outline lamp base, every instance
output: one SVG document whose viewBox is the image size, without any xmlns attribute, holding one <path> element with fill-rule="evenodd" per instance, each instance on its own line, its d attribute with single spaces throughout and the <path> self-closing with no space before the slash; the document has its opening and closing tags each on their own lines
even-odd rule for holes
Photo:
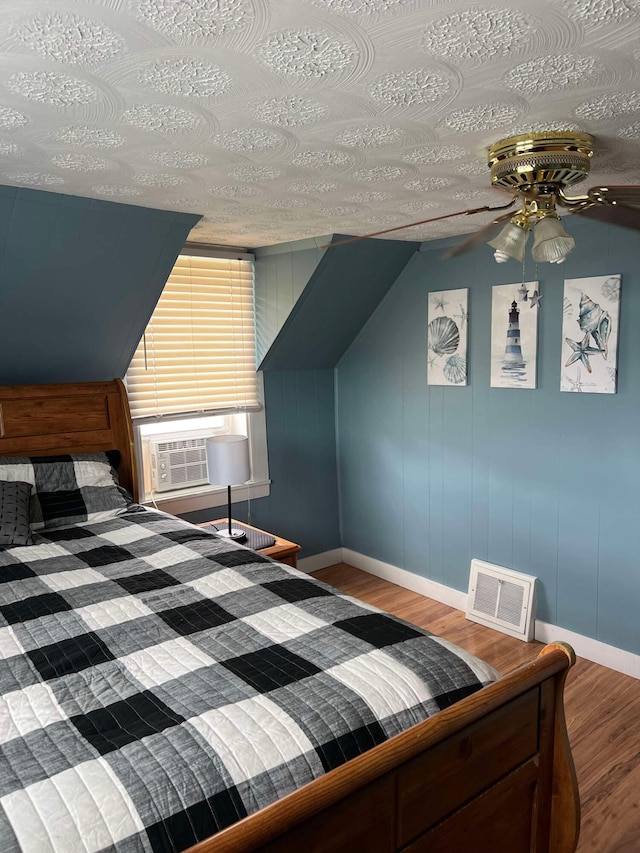
<svg viewBox="0 0 640 853">
<path fill-rule="evenodd" d="M 216 529 L 216 535 L 220 536 L 234 540 L 240 541 L 246 538 L 246 531 L 238 528 L 232 528 L 230 532 L 227 526 L 223 529 Z"/>
</svg>

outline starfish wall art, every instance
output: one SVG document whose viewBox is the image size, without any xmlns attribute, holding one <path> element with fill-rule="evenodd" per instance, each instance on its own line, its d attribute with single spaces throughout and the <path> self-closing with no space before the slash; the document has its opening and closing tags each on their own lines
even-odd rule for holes
<svg viewBox="0 0 640 853">
<path fill-rule="evenodd" d="M 563 311 L 563 335 L 561 377 L 561 391 L 612 394 L 616 392 L 617 366 L 617 353 L 621 275 L 605 276 L 565 280 Z"/>
</svg>

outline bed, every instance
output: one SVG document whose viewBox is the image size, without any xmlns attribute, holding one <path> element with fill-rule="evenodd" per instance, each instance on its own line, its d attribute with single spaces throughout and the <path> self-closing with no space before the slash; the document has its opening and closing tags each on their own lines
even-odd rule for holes
<svg viewBox="0 0 640 853">
<path fill-rule="evenodd" d="M 572 853 L 579 833 L 579 798 L 563 713 L 563 686 L 575 655 L 563 644 L 546 645 L 537 660 L 501 678 L 482 662 L 442 640 L 233 543 L 167 515 L 138 507 L 123 496 L 123 488 L 137 499 L 137 473 L 129 408 L 121 381 L 67 385 L 0 387 L 0 480 L 13 501 L 27 500 L 31 516 L 27 531 L 17 527 L 0 550 L 0 831 L 4 851 L 189 851 L 196 853 L 363 851 L 487 851 Z M 118 484 L 91 479 L 117 463 Z"/>
</svg>

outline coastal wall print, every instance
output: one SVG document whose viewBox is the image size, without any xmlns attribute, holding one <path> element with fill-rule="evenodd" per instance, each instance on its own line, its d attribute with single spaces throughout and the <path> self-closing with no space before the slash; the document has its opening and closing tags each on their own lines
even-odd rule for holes
<svg viewBox="0 0 640 853">
<path fill-rule="evenodd" d="M 565 280 L 564 288 L 561 377 L 561 391 L 614 394 L 617 387 L 617 359 L 621 274 L 614 275 Z"/>
<path fill-rule="evenodd" d="M 535 389 L 537 380 L 537 332 L 540 297 L 538 291 L 538 282 L 526 282 L 528 283 L 493 286 L 492 290 L 491 361 L 491 387 Z"/>
<path fill-rule="evenodd" d="M 467 382 L 468 303 L 468 288 L 454 290 L 431 292 L 428 296 L 427 385 L 452 385 L 465 386 Z"/>
</svg>

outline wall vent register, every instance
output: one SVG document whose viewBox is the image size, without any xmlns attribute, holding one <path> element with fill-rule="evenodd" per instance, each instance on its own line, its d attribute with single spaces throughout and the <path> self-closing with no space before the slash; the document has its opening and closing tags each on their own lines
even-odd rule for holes
<svg viewBox="0 0 640 853">
<path fill-rule="evenodd" d="M 468 619 L 529 642 L 534 637 L 535 619 L 535 577 L 517 572 L 479 560 L 472 559 L 471 566 L 466 615 Z"/>
<path fill-rule="evenodd" d="M 152 485 L 155 492 L 161 492 L 207 484 L 206 436 L 194 437 L 150 442 L 150 452 Z"/>
</svg>

